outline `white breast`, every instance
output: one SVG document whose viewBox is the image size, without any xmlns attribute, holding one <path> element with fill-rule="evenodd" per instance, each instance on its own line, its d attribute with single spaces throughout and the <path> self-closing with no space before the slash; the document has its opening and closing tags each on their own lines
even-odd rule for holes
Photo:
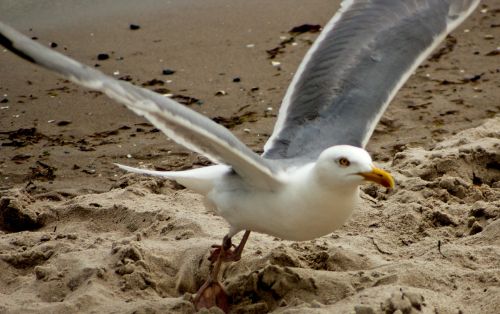
<svg viewBox="0 0 500 314">
<path fill-rule="evenodd" d="M 358 198 L 358 190 L 357 186 L 340 187 L 336 189 L 326 188 L 310 178 L 308 172 L 292 177 L 287 181 L 287 185 L 281 190 L 276 192 L 262 191 L 257 190 L 253 191 L 246 190 L 216 191 L 208 195 L 217 207 L 217 212 L 230 223 L 233 231 L 250 230 L 260 232 L 288 240 L 301 241 L 310 240 L 330 233 L 342 226 L 356 206 Z"/>
</svg>

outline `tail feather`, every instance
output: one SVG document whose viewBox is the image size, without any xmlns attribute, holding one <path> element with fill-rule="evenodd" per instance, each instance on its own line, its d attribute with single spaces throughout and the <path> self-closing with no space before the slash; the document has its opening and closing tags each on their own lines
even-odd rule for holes
<svg viewBox="0 0 500 314">
<path fill-rule="evenodd" d="M 158 171 L 140 168 L 131 167 L 129 166 L 116 163 L 113 163 L 121 169 L 126 171 L 129 172 L 140 174 L 162 177 L 175 180 L 176 176 L 174 171 Z"/>
<path fill-rule="evenodd" d="M 218 165 L 182 171 L 158 171 L 132 167 L 115 163 L 119 168 L 129 172 L 146 175 L 161 177 L 175 181 L 193 191 L 200 194 L 205 195 L 213 189 L 215 182 L 230 170 L 230 167 L 223 165 Z"/>
</svg>

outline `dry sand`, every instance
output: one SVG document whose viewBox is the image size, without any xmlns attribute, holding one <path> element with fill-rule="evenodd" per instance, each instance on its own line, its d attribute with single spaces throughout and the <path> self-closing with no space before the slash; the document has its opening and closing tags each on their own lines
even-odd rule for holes
<svg viewBox="0 0 500 314">
<path fill-rule="evenodd" d="M 500 76 L 500 1 L 488 0 L 414 74 L 395 99 L 376 130 L 368 148 L 380 166 L 393 172 L 398 186 L 391 193 L 375 186 L 363 186 L 362 204 L 347 224 L 335 233 L 313 241 L 296 243 L 253 233 L 241 261 L 225 267 L 222 280 L 233 297 L 234 313 L 466 313 L 498 313 L 500 306 Z M 117 170 L 111 162 L 151 166 L 160 169 L 183 169 L 207 164 L 206 160 L 174 144 L 142 119 L 97 93 L 86 91 L 26 63 L 7 52 L 0 52 L 0 269 L 0 313 L 193 313 L 193 306 L 187 301 L 208 274 L 207 252 L 210 245 L 218 242 L 227 230 L 226 222 L 204 210 L 200 197 L 169 182 L 126 174 Z M 87 6 L 76 7 L 77 1 L 51 1 L 56 9 L 40 6 L 26 10 L 26 1 L 5 1 L 0 4 L 0 18 L 45 43 L 56 42 L 56 49 L 105 72 L 163 92 L 186 96 L 190 107 L 226 125 L 249 146 L 259 153 L 272 130 L 281 99 L 299 62 L 317 33 L 306 33 L 295 36 L 296 45 L 283 44 L 274 60 L 282 64 L 274 68 L 266 51 L 278 47 L 292 27 L 307 23 L 324 25 L 338 7 L 338 1 L 258 0 L 148 1 L 144 9 L 127 0 L 116 10 L 116 3 L 89 1 Z M 109 60 L 96 60 L 99 53 L 109 53 Z M 164 69 L 176 70 L 173 75 L 161 75 Z M 139 30 L 129 30 L 129 23 L 141 25 Z"/>
</svg>

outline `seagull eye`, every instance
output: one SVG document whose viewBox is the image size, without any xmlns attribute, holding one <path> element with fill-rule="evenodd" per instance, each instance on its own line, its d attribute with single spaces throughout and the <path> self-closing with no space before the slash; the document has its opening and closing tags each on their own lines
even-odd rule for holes
<svg viewBox="0 0 500 314">
<path fill-rule="evenodd" d="M 350 161 L 347 158 L 343 157 L 339 159 L 338 160 L 338 164 L 342 167 L 347 167 L 350 165 Z"/>
</svg>

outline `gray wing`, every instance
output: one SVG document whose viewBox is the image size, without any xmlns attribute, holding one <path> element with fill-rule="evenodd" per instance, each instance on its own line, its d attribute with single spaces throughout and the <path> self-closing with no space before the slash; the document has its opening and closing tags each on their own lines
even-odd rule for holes
<svg viewBox="0 0 500 314">
<path fill-rule="evenodd" d="M 274 189 L 282 184 L 276 175 L 276 170 L 271 167 L 271 162 L 262 158 L 253 152 L 234 136 L 231 132 L 202 115 L 166 97 L 146 89 L 137 87 L 129 83 L 117 80 L 39 44 L 4 24 L 0 22 L 0 44 L 24 59 L 53 71 L 74 82 L 85 87 L 103 92 L 111 98 L 125 105 L 131 110 L 149 120 L 152 124 L 174 140 L 187 148 L 204 155 L 214 162 L 230 165 L 245 181 L 260 188 Z"/>
<path fill-rule="evenodd" d="M 329 22 L 306 55 L 295 75 L 282 103 L 273 134 L 265 145 L 263 157 L 270 159 L 284 159 L 306 161 L 315 160 L 323 150 L 333 145 L 346 144 L 361 147 L 366 145 L 375 127 L 389 103 L 414 70 L 450 32 L 462 22 L 478 5 L 479 0 L 349 0 L 343 2 L 340 10 Z"/>
</svg>

